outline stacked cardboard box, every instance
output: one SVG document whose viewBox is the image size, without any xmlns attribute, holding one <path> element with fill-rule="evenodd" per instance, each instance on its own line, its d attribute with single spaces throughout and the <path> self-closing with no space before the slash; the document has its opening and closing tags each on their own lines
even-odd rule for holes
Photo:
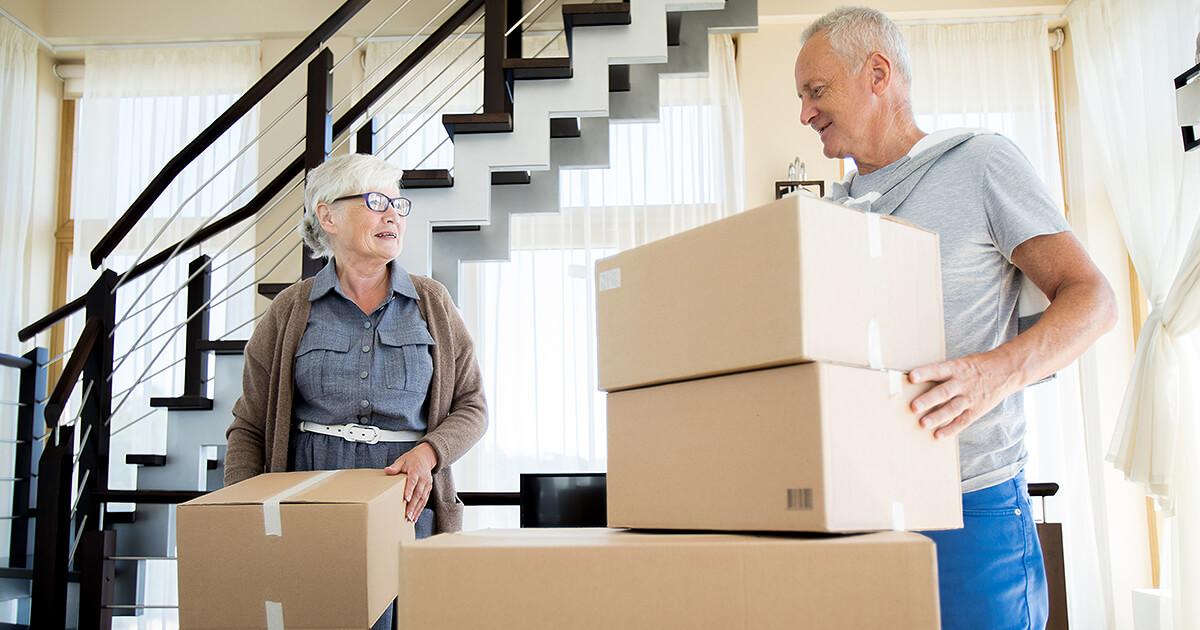
<svg viewBox="0 0 1200 630">
<path fill-rule="evenodd" d="M 809 198 L 793 197 L 600 260 L 597 266 L 599 382 L 608 393 L 608 523 L 612 527 L 771 531 L 840 532 L 961 527 L 961 505 L 956 440 L 937 440 L 919 427 L 907 404 L 927 386 L 913 386 L 901 371 L 945 359 L 938 235 L 896 220 Z"/>
<path fill-rule="evenodd" d="M 414 526 L 404 518 L 406 475 L 389 476 L 383 470 L 342 470 L 338 471 L 277 473 L 260 475 L 177 506 L 176 525 L 180 627 L 187 629 L 314 628 L 331 629 L 369 628 L 397 596 L 399 577 L 397 573 L 401 546 L 414 540 Z"/>
<path fill-rule="evenodd" d="M 441 535 L 404 547 L 397 627 L 418 629 L 625 630 L 805 628 L 831 630 L 878 628 L 922 630 L 938 627 L 936 563 L 932 542 L 916 533 L 890 532 L 849 537 L 754 536 L 719 534 L 655 534 L 603 529 L 529 529 L 505 531 L 488 530 Z"/>
<path fill-rule="evenodd" d="M 184 628 L 367 628 L 395 596 L 399 628 L 938 628 L 938 595 L 934 543 L 917 533 L 890 531 L 842 536 L 819 534 L 961 527 L 956 441 L 934 441 L 906 406 L 919 390 L 898 371 L 943 359 L 940 275 L 936 234 L 815 200 L 792 198 L 608 258 L 598 265 L 598 316 L 601 387 L 609 391 L 609 526 L 661 531 L 535 530 L 469 532 L 412 541 L 412 527 L 403 518 L 403 476 L 389 477 L 377 470 L 263 475 L 178 507 L 180 619 Z"/>
</svg>

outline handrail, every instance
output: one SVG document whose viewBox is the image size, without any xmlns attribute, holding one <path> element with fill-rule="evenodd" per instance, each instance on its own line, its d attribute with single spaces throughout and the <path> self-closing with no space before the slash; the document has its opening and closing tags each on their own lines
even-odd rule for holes
<svg viewBox="0 0 1200 630">
<path fill-rule="evenodd" d="M 254 85 L 168 162 L 92 250 L 90 261 L 93 268 L 99 268 L 104 258 L 111 253 L 180 173 L 293 72 L 327 40 L 372 0 L 347 0 L 276 65 L 259 79 Z"/>
<path fill-rule="evenodd" d="M 24 358 L 0 353 L 0 366 L 16 368 L 17 369 L 24 369 L 32 366 L 33 362 Z"/>
<path fill-rule="evenodd" d="M 52 393 L 47 400 L 44 413 L 47 426 L 56 425 L 61 414 L 76 384 L 82 375 L 85 363 L 101 334 L 102 323 L 99 317 L 92 317 L 87 321 L 70 357 L 65 365 Z"/>
<path fill-rule="evenodd" d="M 37 334 L 47 329 L 80 310 L 85 306 L 85 300 L 86 296 L 81 296 L 56 309 L 18 332 L 18 339 L 23 342 L 30 340 Z"/>
<path fill-rule="evenodd" d="M 456 29 L 484 5 L 484 0 L 469 0 L 422 42 L 399 64 L 392 70 L 371 90 L 332 125 L 332 134 L 335 139 L 346 131 L 358 117 L 364 114 L 402 78 L 427 56 L 431 51 L 439 45 Z"/>
<path fill-rule="evenodd" d="M 170 260 L 176 253 L 181 252 L 237 225 L 255 215 L 292 180 L 303 172 L 304 160 L 302 154 L 283 169 L 244 206 L 140 262 L 121 276 L 126 282 L 144 275 Z M 333 123 L 332 134 L 335 139 L 346 131 L 408 73 L 484 5 L 484 0 L 468 0 L 459 9 L 421 43 L 371 90 Z M 18 340 L 25 341 L 85 307 L 82 295 L 19 331 Z M 110 245 L 104 243 L 133 213 L 139 202 L 135 202 L 92 252 L 92 263 L 98 265 L 96 257 L 102 246 L 106 248 L 100 256 L 99 260 L 108 255 L 133 224 L 123 228 L 122 236 Z M 200 136 L 205 134 L 259 87 L 262 83 L 301 50 L 302 43 L 270 71 Z M 192 146 L 192 142 L 164 168 L 163 173 Z M 353 2 L 369 2 L 369 0 L 349 0 L 343 8 Z M 140 209 L 137 214 L 139 218 L 147 209 Z M 317 35 L 318 29 L 305 42 Z M 335 17 L 331 16 L 322 27 Z"/>
</svg>

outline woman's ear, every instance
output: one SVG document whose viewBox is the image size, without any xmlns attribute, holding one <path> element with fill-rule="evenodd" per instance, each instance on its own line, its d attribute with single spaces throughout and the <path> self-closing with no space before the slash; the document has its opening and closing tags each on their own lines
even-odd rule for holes
<svg viewBox="0 0 1200 630">
<path fill-rule="evenodd" d="M 335 234 L 337 225 L 336 216 L 337 214 L 329 204 L 325 203 L 319 203 L 316 207 L 316 211 L 319 223 L 326 233 Z"/>
</svg>

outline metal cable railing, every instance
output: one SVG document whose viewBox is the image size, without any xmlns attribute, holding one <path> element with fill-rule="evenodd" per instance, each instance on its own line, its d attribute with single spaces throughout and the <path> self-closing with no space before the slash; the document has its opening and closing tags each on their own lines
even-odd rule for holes
<svg viewBox="0 0 1200 630">
<path fill-rule="evenodd" d="M 146 368 L 138 378 L 134 380 L 134 385 L 118 394 L 114 394 L 113 399 L 122 394 L 121 398 L 113 408 L 106 424 L 114 417 L 130 398 L 135 390 L 146 381 L 151 379 L 185 360 L 180 358 L 152 375 L 148 375 L 150 371 L 166 349 L 171 346 L 167 342 L 147 364 Z M 228 283 L 216 294 L 211 296 L 207 302 L 181 322 L 169 330 L 159 335 L 159 337 L 175 333 L 184 328 L 191 320 L 200 315 L 213 305 L 215 299 L 234 285 Z M 233 293 L 240 293 L 254 287 L 278 268 L 286 259 L 286 255 L 295 252 L 299 247 L 299 243 L 295 243 L 268 270 Z M 256 259 L 255 263 L 261 261 L 283 242 L 296 228 L 294 226 L 291 231 L 281 236 L 271 248 Z M 252 268 L 248 266 L 242 273 Z M 127 424 L 122 429 L 129 428 Z M 231 299 L 232 295 L 225 300 Z"/>
<path fill-rule="evenodd" d="M 184 239 L 180 240 L 174 247 L 164 263 L 159 265 L 153 277 L 147 282 L 139 295 L 133 300 L 132 304 L 136 304 L 140 300 L 166 269 L 166 262 L 174 259 L 179 255 L 190 238 L 200 233 L 215 220 L 226 209 L 239 198 L 264 178 L 266 174 L 277 166 L 293 151 L 299 148 L 303 143 L 303 137 L 291 146 L 279 153 L 271 164 L 254 178 L 248 182 L 227 202 L 216 212 L 210 215 Z M 114 289 L 114 293 L 131 274 L 141 261 L 141 257 L 152 247 L 152 243 L 138 256 L 138 261 L 134 263 L 126 273 L 122 275 Z M 128 312 L 118 320 L 113 330 L 127 319 Z M 164 225 L 162 229 L 166 228 L 167 224 L 177 216 L 181 208 Z M 232 238 L 229 243 L 236 242 Z"/>
<path fill-rule="evenodd" d="M 408 6 L 412 0 L 405 0 L 400 6 L 393 10 L 391 14 L 385 18 L 369 33 L 358 41 L 354 47 L 339 60 L 333 64 L 330 70 L 331 73 L 335 71 L 340 67 L 342 63 L 349 59 L 361 48 L 364 43 L 372 38 L 389 22 Z M 450 6 L 449 2 L 438 15 L 439 16 Z"/>
<path fill-rule="evenodd" d="M 387 67 L 392 61 L 404 48 L 402 47 L 390 55 L 381 66 L 372 73 L 368 74 L 330 109 L 335 110 L 348 101 L 356 90 L 360 89 L 365 85 L 381 70 Z M 385 23 L 389 21 L 402 9 L 409 4 L 412 0 L 405 0 L 404 4 L 365 37 L 360 40 L 353 49 L 339 60 L 333 67 L 335 69 L 348 59 L 364 45 L 369 42 Z M 437 21 L 453 6 L 454 2 L 444 4 L 441 10 L 422 25 L 410 39 L 410 43 L 417 40 L 423 32 Z"/>
<path fill-rule="evenodd" d="M 252 324 L 266 314 L 266 308 L 265 310 L 260 311 L 248 320 L 227 331 L 226 335 L 230 335 L 235 332 Z M 220 340 L 224 340 L 224 337 L 221 337 Z"/>
<path fill-rule="evenodd" d="M 391 144 L 393 140 L 405 131 L 414 121 L 421 120 L 421 116 L 463 77 L 480 63 L 484 59 L 483 55 L 479 55 L 472 64 L 466 67 L 446 85 L 408 121 L 395 133 L 380 145 L 380 152 L 383 152 L 383 148 Z M 439 110 L 447 104 L 464 89 L 482 72 L 481 68 L 476 72 L 448 98 L 438 106 Z M 387 154 L 387 158 L 391 157 L 407 142 L 416 136 L 416 132 L 405 137 L 398 145 L 396 149 Z M 404 111 L 399 110 L 387 120 L 392 121 Z M 417 126 L 418 130 L 428 123 L 428 119 Z"/>
<path fill-rule="evenodd" d="M 443 65 L 440 71 L 408 100 L 395 111 L 380 127 L 385 127 L 389 124 L 464 56 L 476 42 L 472 42 L 449 62 Z M 439 47 L 439 52 L 433 57 L 422 63 L 421 68 L 432 66 L 445 54 L 450 50 L 484 18 L 482 13 L 475 20 L 468 24 L 449 42 Z M 408 89 L 411 84 L 417 79 L 419 72 L 413 72 L 399 85 L 391 90 L 383 101 L 375 106 L 374 111 L 386 111 L 391 103 Z M 369 76 L 387 68 L 389 63 L 404 49 L 403 45 L 386 58 Z M 336 147 L 340 147 L 347 142 L 351 136 L 347 134 L 337 141 Z M 406 42 L 405 47 L 409 43 L 416 41 L 415 35 Z"/>
<path fill-rule="evenodd" d="M 126 424 L 110 430 L 110 437 L 118 434 L 150 416 L 165 411 L 157 408 L 152 408 L 146 413 L 132 421 Z"/>
<path fill-rule="evenodd" d="M 434 155 L 449 141 L 449 136 L 444 138 L 416 164 L 417 169 Z M 481 112 L 484 107 L 480 106 L 473 113 L 477 114 Z M 448 171 L 453 173 L 454 169 L 452 166 Z M 404 143 L 402 142 L 400 146 L 397 147 L 396 152 Z"/>
<path fill-rule="evenodd" d="M 260 254 L 255 260 L 221 288 L 198 310 L 179 323 L 145 342 L 132 348 L 122 359 L 130 356 L 160 339 L 178 333 L 195 317 L 205 310 L 214 307 L 231 299 L 236 295 L 254 287 L 277 268 L 286 258 L 298 248 L 298 244 L 293 244 L 267 272 L 223 298 L 217 299 L 256 265 L 277 249 L 297 229 L 293 223 L 292 228 L 278 237 L 268 249 Z M 151 380 L 184 361 L 184 358 L 178 359 L 150 375 L 150 371 L 169 344 L 166 344 L 149 363 L 141 375 L 136 379 L 131 387 L 113 394 L 113 398 L 121 397 L 111 414 L 115 415 L 123 406 L 132 393 L 146 381 Z M 268 236 L 277 234 L 281 228 L 287 224 L 301 207 L 297 207 L 275 226 Z M 248 249 L 234 256 L 239 257 L 256 250 L 268 239 L 264 239 Z M 197 270 L 172 295 L 176 295 L 187 287 L 187 283 L 203 270 Z M 242 231 L 243 232 L 261 221 L 268 214 L 264 213 Z M 112 379 L 116 373 L 115 368 L 108 378 Z M 134 422 L 121 428 L 123 429 L 138 422 Z M 137 420 L 143 419 L 151 414 L 146 414 Z M 278 203 L 278 199 L 271 207 L 274 208 Z M 123 359 L 116 367 L 118 367 L 124 363 Z M 218 255 L 226 250 L 227 246 Z"/>
<path fill-rule="evenodd" d="M 286 257 L 280 257 L 278 261 L 269 269 L 253 281 L 230 293 L 219 300 L 213 299 L 205 306 L 208 308 L 219 306 L 232 299 L 238 295 L 246 291 L 254 288 L 267 277 L 286 260 Z M 285 253 L 290 253 L 294 252 L 300 248 L 301 243 L 294 243 Z M 249 270 L 249 267 L 241 273 Z M 226 286 L 233 286 L 231 284 Z"/>
<path fill-rule="evenodd" d="M 116 415 L 130 397 L 134 389 L 147 379 L 147 375 L 154 365 L 166 350 L 171 347 L 170 343 L 165 343 L 148 363 L 146 368 L 138 378 L 134 380 L 135 385 L 129 389 L 117 404 L 112 409 L 110 418 Z M 191 320 L 205 312 L 216 296 L 212 296 L 203 306 L 190 314 L 180 323 L 156 337 L 156 339 L 183 329 Z M 264 278 L 284 261 L 286 257 L 280 257 L 279 261 L 265 274 L 260 278 Z M 226 285 L 216 294 L 218 295 L 233 285 Z M 109 376 L 110 380 L 116 373 L 116 367 Z M 247 286 L 255 286 L 261 280 L 257 280 Z M 290 251 L 294 251 L 299 245 L 295 244 Z M 133 355 L 132 351 L 125 356 Z"/>
<path fill-rule="evenodd" d="M 329 17 L 261 78 L 241 97 L 195 138 L 161 170 L 91 253 L 92 267 L 97 267 L 144 214 L 168 185 L 210 145 L 240 120 L 311 56 L 365 6 L 371 0 L 347 0 Z"/>
<path fill-rule="evenodd" d="M 267 208 L 268 212 L 261 212 L 233 238 L 229 239 L 225 246 L 220 249 L 214 256 L 218 256 L 226 251 L 242 236 L 266 217 L 273 208 L 284 198 L 302 184 L 298 182 L 283 195 L 276 196 L 276 200 Z M 133 345 L 137 346 L 161 316 L 169 310 L 170 302 L 186 289 L 187 284 L 198 275 L 199 270 L 189 276 L 184 282 L 168 295 L 168 301 L 159 312 L 145 328 Z M 265 173 L 279 164 L 289 152 L 297 148 L 302 140 L 280 153 L 267 169 L 246 186 L 252 185 L 264 177 Z M 159 278 L 166 268 L 166 264 L 159 266 L 153 278 L 147 282 L 141 293 L 136 299 L 140 299 L 154 282 Z M 114 336 L 116 331 L 128 318 L 128 311 L 126 315 L 119 319 L 114 326 L 110 336 Z M 177 257 L 186 239 L 179 243 L 171 254 L 169 259 Z M 126 354 L 114 366 L 112 373 L 116 372 L 130 355 Z M 201 225 L 193 234 L 198 233 L 205 225 Z M 206 225 L 217 215 L 213 215 L 205 224 Z"/>
<path fill-rule="evenodd" d="M 271 168 L 275 166 L 288 154 L 297 148 L 303 141 L 303 137 L 294 144 L 277 158 L 273 164 L 265 170 L 257 177 L 249 183 L 221 208 L 206 219 L 196 228 L 192 232 L 190 236 L 194 236 L 199 233 L 227 208 L 232 204 L 234 200 L 244 194 L 248 189 L 262 178 Z M 145 337 L 162 315 L 166 313 L 169 309 L 169 303 L 173 301 L 183 290 L 186 286 L 186 282 L 167 296 L 155 301 L 155 303 L 166 301 L 167 303 L 152 320 L 149 326 L 145 328 L 139 337 L 134 343 L 134 348 L 139 349 L 152 343 L 161 336 L 161 335 L 143 343 L 142 342 Z M 141 262 L 149 251 L 165 231 L 169 223 L 178 217 L 187 203 L 198 194 L 201 189 L 216 178 L 216 173 L 214 175 L 189 196 L 163 225 L 147 247 L 139 254 L 134 266 Z M 153 278 L 147 282 L 138 297 L 134 299 L 131 307 L 118 321 L 113 330 L 110 334 L 115 335 L 116 328 L 126 321 L 127 321 L 139 301 L 165 270 L 166 266 L 161 264 L 156 271 Z M 265 130 L 257 136 L 232 159 L 220 168 L 217 173 L 222 172 L 226 169 L 245 153 L 249 147 L 262 138 L 264 134 L 280 120 L 294 109 L 304 98 L 300 98 L 294 103 Z M 439 13 L 428 21 L 422 28 L 422 31 L 435 21 L 450 8 L 453 4 L 446 4 Z M 184 239 L 177 245 L 168 257 L 168 260 L 175 258 L 183 248 L 183 244 L 189 239 Z M 114 374 L 120 368 L 123 363 L 132 353 L 132 352 L 123 356 L 120 361 L 113 369 Z M 398 9 L 375 29 L 372 34 L 378 31 L 384 24 L 398 13 Z M 117 287 L 121 286 L 128 275 L 128 271 L 118 282 Z M 250 226 L 245 227 L 242 231 L 242 235 L 257 222 L 257 218 Z M 360 42 L 360 46 L 367 41 L 369 37 Z M 139 313 L 147 309 L 143 308 L 137 311 Z M 230 243 L 234 242 L 236 238 L 230 240 Z M 349 56 L 343 57 L 343 61 Z M 403 5 L 407 6 L 408 2 Z M 473 24 L 477 23 L 478 19 Z"/>
<path fill-rule="evenodd" d="M 218 264 L 214 264 L 212 268 L 213 273 L 222 269 L 232 263 L 239 258 L 251 252 L 255 251 L 273 237 L 283 226 L 288 225 L 289 221 L 294 218 L 299 211 L 303 210 L 302 204 L 294 208 L 284 220 L 280 222 L 265 236 L 243 252 L 234 256 L 228 258 L 223 262 Z M 268 207 L 264 209 L 264 215 L 269 213 L 280 203 L 291 194 L 302 187 L 303 181 L 298 181 L 288 191 L 281 195 Z M 292 223 L 293 230 L 297 224 Z M 258 225 L 256 220 L 253 225 Z"/>
</svg>

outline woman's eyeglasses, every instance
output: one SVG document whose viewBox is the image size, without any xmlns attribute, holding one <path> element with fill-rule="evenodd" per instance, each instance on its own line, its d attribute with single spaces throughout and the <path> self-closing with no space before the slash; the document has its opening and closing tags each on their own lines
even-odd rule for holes
<svg viewBox="0 0 1200 630">
<path fill-rule="evenodd" d="M 370 210 L 381 213 L 386 211 L 389 206 L 396 210 L 399 215 L 403 217 L 408 215 L 411 209 L 411 201 L 403 197 L 397 197 L 393 198 L 379 192 L 368 192 L 366 193 L 350 195 L 334 199 L 333 202 L 358 198 L 364 199 L 367 206 Z"/>
</svg>

